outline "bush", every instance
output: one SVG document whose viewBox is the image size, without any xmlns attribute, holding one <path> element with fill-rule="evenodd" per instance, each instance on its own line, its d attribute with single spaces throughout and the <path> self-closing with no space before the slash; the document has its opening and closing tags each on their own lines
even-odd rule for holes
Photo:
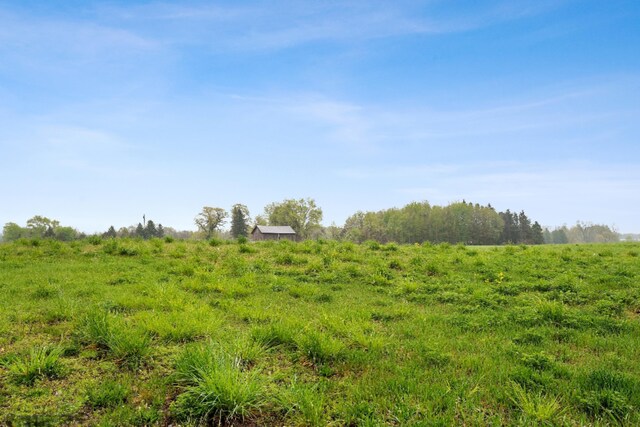
<svg viewBox="0 0 640 427">
<path fill-rule="evenodd" d="M 215 247 L 219 246 L 224 244 L 224 241 L 220 239 L 216 238 L 211 238 L 208 242 L 210 246 Z"/>
<path fill-rule="evenodd" d="M 92 235 L 87 237 L 87 242 L 91 244 L 96 246 L 102 244 L 103 241 L 101 237 L 97 235 Z"/>
</svg>

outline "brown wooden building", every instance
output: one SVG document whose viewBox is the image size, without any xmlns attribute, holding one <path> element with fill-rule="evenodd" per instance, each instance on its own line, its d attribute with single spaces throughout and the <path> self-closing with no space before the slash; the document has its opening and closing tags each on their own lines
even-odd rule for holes
<svg viewBox="0 0 640 427">
<path fill-rule="evenodd" d="M 281 240 L 285 239 L 295 241 L 297 237 L 295 231 L 289 226 L 270 226 L 256 225 L 253 229 L 251 233 L 252 239 L 256 241 L 269 240 Z"/>
</svg>

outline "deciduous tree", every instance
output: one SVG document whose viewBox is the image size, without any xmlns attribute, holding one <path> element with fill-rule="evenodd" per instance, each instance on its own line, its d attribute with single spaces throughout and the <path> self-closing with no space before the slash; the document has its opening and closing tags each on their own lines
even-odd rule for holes
<svg viewBox="0 0 640 427">
<path fill-rule="evenodd" d="M 224 222 L 227 216 L 227 212 L 221 208 L 204 206 L 202 210 L 196 217 L 194 221 L 198 228 L 204 233 L 206 238 L 209 240 Z"/>
<path fill-rule="evenodd" d="M 298 200 L 292 199 L 287 199 L 279 203 L 271 203 L 265 207 L 265 214 L 269 220 L 269 225 L 279 226 L 290 225 L 302 239 L 311 237 L 315 231 L 319 231 L 323 213 L 321 208 L 318 207 L 312 198 Z"/>
</svg>

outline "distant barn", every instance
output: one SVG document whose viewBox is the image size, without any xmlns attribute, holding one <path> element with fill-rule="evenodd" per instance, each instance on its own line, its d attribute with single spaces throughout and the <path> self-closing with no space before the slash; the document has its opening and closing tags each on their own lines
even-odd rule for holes
<svg viewBox="0 0 640 427">
<path fill-rule="evenodd" d="M 296 239 L 296 232 L 289 226 L 270 226 L 256 225 L 253 229 L 251 233 L 252 239 L 256 241 L 267 240 L 283 240 L 283 239 L 295 241 Z"/>
</svg>

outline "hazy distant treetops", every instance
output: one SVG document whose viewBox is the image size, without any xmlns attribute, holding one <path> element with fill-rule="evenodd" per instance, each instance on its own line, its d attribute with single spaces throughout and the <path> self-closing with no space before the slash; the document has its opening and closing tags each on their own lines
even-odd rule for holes
<svg viewBox="0 0 640 427">
<path fill-rule="evenodd" d="M 37 239 L 48 238 L 65 241 L 70 241 L 76 239 L 79 233 L 72 227 L 61 226 L 59 221 L 50 219 L 43 216 L 37 215 L 27 220 L 26 227 L 22 227 L 15 223 L 11 222 L 5 224 L 3 228 L 3 239 L 6 241 L 14 241 L 23 238 Z"/>
<path fill-rule="evenodd" d="M 491 205 L 483 206 L 462 201 L 445 206 L 432 206 L 427 202 L 417 202 L 411 203 L 400 209 L 395 208 L 374 212 L 358 212 L 347 219 L 343 231 L 344 238 L 356 242 L 374 240 L 382 242 L 417 243 L 426 241 L 473 244 L 478 245 L 492 245 L 506 243 L 523 243 L 532 244 L 543 243 L 542 228 L 536 221 L 533 226 L 525 213 L 513 214 L 508 210 L 499 214 Z"/>
<path fill-rule="evenodd" d="M 323 211 L 312 198 L 301 199 L 289 199 L 268 204 L 263 213 L 252 220 L 247 206 L 239 203 L 232 206 L 231 215 L 223 208 L 205 206 L 194 220 L 199 232 L 178 231 L 146 219 L 134 226 L 122 227 L 117 230 L 112 226 L 99 236 L 103 238 L 130 237 L 145 239 L 168 237 L 180 239 L 199 238 L 246 238 L 253 225 L 291 226 L 301 239 L 319 238 L 351 241 L 358 243 L 373 240 L 383 243 L 390 242 L 402 243 L 441 242 L 470 244 L 475 245 L 524 244 L 602 243 L 619 241 L 620 237 L 616 231 L 605 225 L 578 222 L 574 227 L 565 226 L 551 230 L 544 228 L 522 211 L 518 213 L 508 210 L 499 213 L 489 204 L 485 206 L 464 201 L 452 203 L 446 206 L 431 205 L 427 202 L 412 202 L 401 208 L 394 208 L 373 212 L 359 211 L 348 217 L 342 227 L 333 224 L 327 228 L 321 225 Z M 86 237 L 73 228 L 60 226 L 59 221 L 38 215 L 27 221 L 26 228 L 10 221 L 3 226 L 3 240 L 14 241 L 21 238 L 34 239 L 48 238 L 67 241 Z M 230 230 L 224 230 L 223 226 L 230 215 L 231 219 Z"/>
</svg>

